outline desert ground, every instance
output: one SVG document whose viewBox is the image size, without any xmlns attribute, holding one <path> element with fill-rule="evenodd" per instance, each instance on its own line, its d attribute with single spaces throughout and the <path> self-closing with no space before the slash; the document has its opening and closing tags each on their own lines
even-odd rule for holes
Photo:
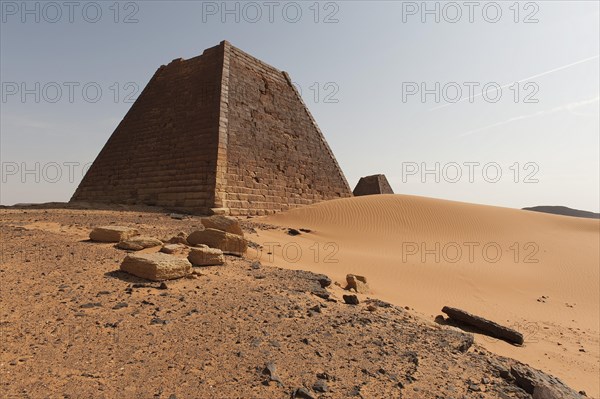
<svg viewBox="0 0 600 399">
<path fill-rule="evenodd" d="M 296 397 L 333 398 L 532 398 L 530 380 L 543 381 L 555 395 L 547 398 L 580 397 L 577 391 L 585 391 L 588 397 L 599 397 L 599 221 L 400 195 L 381 195 L 329 201 L 273 215 L 240 220 L 250 247 L 244 258 L 227 256 L 225 265 L 198 268 L 192 277 L 168 281 L 165 287 L 118 271 L 126 252 L 110 244 L 90 242 L 88 236 L 92 227 L 114 224 L 136 227 L 142 234 L 162 238 L 203 228 L 199 217 L 172 218 L 169 211 L 145 207 L 79 207 L 54 205 L 0 209 L 1 256 L 0 263 L 0 324 L 3 344 L 0 354 L 0 396 L 10 398 L 277 398 Z M 518 347 L 474 331 L 468 332 L 435 320 L 444 304 L 460 308 L 524 332 L 525 344 Z M 348 305 L 342 300 L 348 272 L 368 278 L 368 293 L 358 294 L 360 305 Z M 323 289 L 323 274 L 334 282 Z"/>
<path fill-rule="evenodd" d="M 581 387 L 598 398 L 600 391 L 600 325 L 600 221 L 403 195 L 378 195 L 324 202 L 263 218 L 263 222 L 278 226 L 311 229 L 310 233 L 291 236 L 278 229 L 259 231 L 250 239 L 273 248 L 273 257 L 264 253 L 258 254 L 266 265 L 271 260 L 280 267 L 298 268 L 328 275 L 336 281 L 343 282 L 348 272 L 368 277 L 373 296 L 400 306 L 408 306 L 423 317 L 432 320 L 444 305 L 455 306 L 521 330 L 527 340 L 521 348 L 476 333 L 476 342 L 494 353 L 515 358 L 560 377 L 571 386 Z"/>
</svg>

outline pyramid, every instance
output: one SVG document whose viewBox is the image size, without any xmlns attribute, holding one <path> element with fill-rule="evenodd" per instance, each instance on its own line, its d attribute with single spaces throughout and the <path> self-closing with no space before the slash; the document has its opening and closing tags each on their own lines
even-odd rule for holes
<svg viewBox="0 0 600 399">
<path fill-rule="evenodd" d="M 91 166 L 71 199 L 76 202 L 153 205 L 200 214 L 217 213 L 235 215 L 262 215 L 324 200 L 352 196 L 350 188 L 328 144 L 287 73 L 276 69 L 224 41 L 217 46 L 207 49 L 199 56 L 187 60 L 177 59 L 159 68 L 113 133 Z"/>
<path fill-rule="evenodd" d="M 354 196 L 358 196 L 378 194 L 394 194 L 394 193 L 386 178 L 384 174 L 379 174 L 363 177 L 361 177 L 354 190 L 353 193 Z"/>
</svg>

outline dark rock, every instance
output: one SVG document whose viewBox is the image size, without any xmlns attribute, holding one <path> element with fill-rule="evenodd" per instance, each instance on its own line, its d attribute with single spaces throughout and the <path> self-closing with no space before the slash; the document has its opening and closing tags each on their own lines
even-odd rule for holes
<svg viewBox="0 0 600 399">
<path fill-rule="evenodd" d="M 343 299 L 346 304 L 353 305 L 357 305 L 359 304 L 359 300 L 357 296 L 355 295 L 343 295 Z"/>
<path fill-rule="evenodd" d="M 288 228 L 287 234 L 292 236 L 296 236 L 301 234 L 301 232 L 296 229 L 290 228 Z"/>
<path fill-rule="evenodd" d="M 312 388 L 314 392 L 319 392 L 323 393 L 328 391 L 328 387 L 326 383 L 322 380 L 320 380 L 320 379 L 316 381 Z"/>
<path fill-rule="evenodd" d="M 481 391 L 480 387 L 476 384 L 472 384 L 474 383 L 470 384 L 469 383 L 468 389 L 471 391 L 477 392 Z"/>
<path fill-rule="evenodd" d="M 502 339 L 515 344 L 522 345 L 524 341 L 523 335 L 519 332 L 510 328 L 502 326 L 494 322 L 459 309 L 446 306 L 445 305 L 441 311 L 445 313 L 452 319 L 477 328 L 497 338 Z"/>
<path fill-rule="evenodd" d="M 117 310 L 123 308 L 128 307 L 128 304 L 124 302 L 120 302 L 115 305 L 114 305 L 112 309 Z"/>
<path fill-rule="evenodd" d="M 254 261 L 253 263 L 252 261 L 251 267 L 252 269 L 257 270 L 261 268 L 261 266 L 262 266 L 260 261 Z"/>
<path fill-rule="evenodd" d="M 100 303 L 97 302 L 93 303 L 87 303 L 80 306 L 80 308 L 86 309 L 91 308 L 97 307 L 101 307 L 103 305 Z"/>
<path fill-rule="evenodd" d="M 319 291 L 313 291 L 312 294 L 326 300 L 330 298 L 330 293 L 325 290 L 321 290 Z"/>
<path fill-rule="evenodd" d="M 305 388 L 298 388 L 292 392 L 292 399 L 296 398 L 307 399 L 315 399 L 315 397 Z"/>
<path fill-rule="evenodd" d="M 263 370 L 263 374 L 268 376 L 270 378 L 268 379 L 267 384 L 272 381 L 272 382 L 276 382 L 282 386 L 282 382 L 280 378 L 276 373 L 276 366 L 274 363 L 270 362 L 269 363 L 268 362 Z"/>
<path fill-rule="evenodd" d="M 158 289 L 164 290 L 168 289 L 168 287 L 166 283 L 164 282 L 163 282 L 159 285 Z"/>
<path fill-rule="evenodd" d="M 318 280 L 322 288 L 325 288 L 331 285 L 332 284 L 332 280 L 327 276 L 323 275 L 319 275 L 318 278 Z"/>
</svg>

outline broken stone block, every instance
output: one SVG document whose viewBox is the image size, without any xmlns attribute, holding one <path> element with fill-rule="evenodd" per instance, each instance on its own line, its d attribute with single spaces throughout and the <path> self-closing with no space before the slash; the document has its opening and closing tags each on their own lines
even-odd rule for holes
<svg viewBox="0 0 600 399">
<path fill-rule="evenodd" d="M 137 251 L 147 248 L 163 245 L 162 241 L 152 237 L 144 236 L 136 236 L 131 238 L 120 241 L 117 245 L 118 248 L 128 250 L 133 250 Z"/>
<path fill-rule="evenodd" d="M 213 215 L 213 216 L 202 218 L 201 222 L 206 228 L 210 228 L 219 230 L 238 235 L 243 236 L 243 232 L 239 224 L 238 220 L 232 217 L 225 216 L 221 215 Z"/>
<path fill-rule="evenodd" d="M 188 260 L 159 252 L 148 254 L 130 254 L 125 257 L 121 264 L 120 269 L 135 276 L 155 281 L 160 281 L 181 278 L 192 272 L 192 266 Z"/>
<path fill-rule="evenodd" d="M 187 241 L 192 245 L 205 244 L 212 248 L 216 248 L 222 250 L 224 254 L 229 254 L 238 256 L 242 256 L 247 248 L 247 243 L 245 239 L 239 235 L 228 233 L 224 231 L 211 228 L 207 228 L 204 230 L 199 230 L 192 233 L 188 236 Z"/>
<path fill-rule="evenodd" d="M 346 277 L 347 285 L 345 288 L 347 290 L 353 290 L 358 293 L 369 293 L 370 290 L 368 285 L 366 277 L 352 274 L 348 274 Z"/>
<path fill-rule="evenodd" d="M 224 260 L 223 252 L 219 249 L 213 248 L 209 248 L 195 247 L 190 249 L 190 251 L 188 255 L 188 259 L 192 265 L 197 266 L 203 266 L 220 265 L 224 264 L 225 258 Z"/>
<path fill-rule="evenodd" d="M 117 243 L 123 240 L 126 240 L 132 237 L 139 235 L 139 233 L 137 229 L 132 228 L 124 226 L 101 226 L 93 229 L 89 235 L 90 240 L 94 241 L 103 242 L 113 242 Z"/>
</svg>

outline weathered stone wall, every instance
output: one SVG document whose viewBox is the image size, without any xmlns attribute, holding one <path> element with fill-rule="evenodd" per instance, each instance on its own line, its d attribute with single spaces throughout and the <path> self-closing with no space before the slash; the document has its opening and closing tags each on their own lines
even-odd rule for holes
<svg viewBox="0 0 600 399">
<path fill-rule="evenodd" d="M 233 215 L 240 214 L 258 215 L 283 210 L 324 200 L 351 196 L 350 188 L 323 136 L 287 75 L 234 47 L 230 47 L 228 90 L 227 128 L 226 133 L 227 156 L 225 205 Z"/>
<path fill-rule="evenodd" d="M 207 213 L 214 205 L 215 173 L 217 156 L 220 86 L 223 63 L 223 46 L 216 46 L 205 51 L 201 56 L 186 60 L 174 60 L 166 66 L 160 67 L 104 147 L 74 194 L 72 200 L 79 201 L 157 205 L 196 212 Z"/>
</svg>

